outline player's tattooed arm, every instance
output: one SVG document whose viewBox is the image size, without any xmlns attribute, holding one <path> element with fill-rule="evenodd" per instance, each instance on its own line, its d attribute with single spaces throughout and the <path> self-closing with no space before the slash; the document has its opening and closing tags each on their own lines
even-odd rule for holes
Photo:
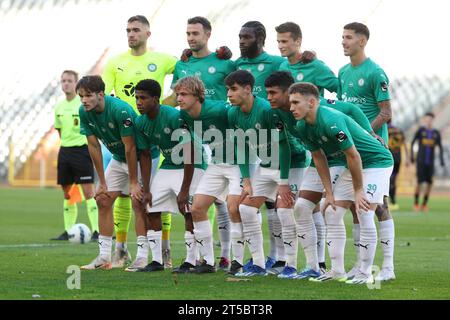
<svg viewBox="0 0 450 320">
<path fill-rule="evenodd" d="M 390 100 L 385 100 L 387 101 L 382 101 L 378 103 L 379 109 L 380 107 L 380 112 L 377 116 L 371 123 L 371 125 L 374 131 L 376 131 L 382 127 L 382 125 L 386 123 L 391 119 L 392 115 Z"/>
</svg>

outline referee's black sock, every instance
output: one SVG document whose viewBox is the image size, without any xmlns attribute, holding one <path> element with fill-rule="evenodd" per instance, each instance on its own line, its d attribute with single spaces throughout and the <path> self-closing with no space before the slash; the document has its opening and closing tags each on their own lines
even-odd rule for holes
<svg viewBox="0 0 450 320">
<path fill-rule="evenodd" d="M 415 205 L 417 205 L 419 204 L 419 195 L 417 192 L 415 195 L 415 203 L 414 201 Z"/>
<path fill-rule="evenodd" d="M 424 195 L 423 200 L 422 206 L 426 206 L 428 201 L 429 195 Z"/>
</svg>

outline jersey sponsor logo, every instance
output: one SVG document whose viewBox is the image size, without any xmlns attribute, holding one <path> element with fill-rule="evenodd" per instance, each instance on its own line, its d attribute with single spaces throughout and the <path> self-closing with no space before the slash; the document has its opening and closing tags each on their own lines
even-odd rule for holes
<svg viewBox="0 0 450 320">
<path fill-rule="evenodd" d="M 359 86 L 363 86 L 365 82 L 363 78 L 362 78 L 358 80 L 358 84 Z"/>
<path fill-rule="evenodd" d="M 265 68 L 264 64 L 259 64 L 257 68 L 258 71 L 262 72 Z"/>
<path fill-rule="evenodd" d="M 205 88 L 205 96 L 212 96 L 216 94 L 216 93 L 215 89 L 211 89 Z"/>
<path fill-rule="evenodd" d="M 157 69 L 157 65 L 153 63 L 150 63 L 147 68 L 149 68 L 147 69 L 151 72 L 155 72 Z"/>
<path fill-rule="evenodd" d="M 352 88 L 353 86 L 353 82 L 349 82 L 348 87 Z"/>
<path fill-rule="evenodd" d="M 126 96 L 130 97 L 130 96 L 134 97 L 135 91 L 135 87 L 133 82 L 129 82 L 131 83 L 125 85 L 122 90 L 122 91 Z"/>
<path fill-rule="evenodd" d="M 187 76 L 187 71 L 185 70 L 181 70 L 181 73 L 185 76 Z"/>
<path fill-rule="evenodd" d="M 119 67 L 117 67 L 118 72 L 119 71 L 122 72 L 125 70 L 123 68 Z"/>
<path fill-rule="evenodd" d="M 132 124 L 132 119 L 130 118 L 126 118 L 128 119 L 123 120 L 123 124 L 125 128 L 131 127 L 133 123 Z"/>
<path fill-rule="evenodd" d="M 110 129 L 114 129 L 115 127 L 113 123 L 112 122 L 108 122 L 108 126 Z"/>
<path fill-rule="evenodd" d="M 298 73 L 298 75 L 296 77 L 297 81 L 301 81 L 305 78 L 304 77 L 303 73 Z"/>
<path fill-rule="evenodd" d="M 388 89 L 388 83 L 385 81 L 384 81 L 380 83 L 381 90 L 384 92 L 386 92 Z"/>
<path fill-rule="evenodd" d="M 214 74 L 216 72 L 216 68 L 213 66 L 212 66 L 208 68 L 208 72 L 211 74 Z"/>
<path fill-rule="evenodd" d="M 342 131 L 339 131 L 336 135 L 336 137 L 339 142 L 343 142 L 344 141 L 348 138 L 346 134 L 341 130 Z"/>
</svg>

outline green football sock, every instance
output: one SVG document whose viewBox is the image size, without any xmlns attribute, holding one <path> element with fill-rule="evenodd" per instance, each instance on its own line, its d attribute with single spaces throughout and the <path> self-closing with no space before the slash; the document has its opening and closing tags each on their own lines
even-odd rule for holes
<svg viewBox="0 0 450 320">
<path fill-rule="evenodd" d="M 91 199 L 86 200 L 86 204 L 88 217 L 91 225 L 92 234 L 95 231 L 99 232 L 98 221 L 98 210 L 97 205 L 95 199 L 91 198 Z"/>
<path fill-rule="evenodd" d="M 67 231 L 76 223 L 78 211 L 77 210 L 77 204 L 69 204 L 69 200 L 64 200 L 63 206 L 64 210 L 64 222 L 65 230 Z"/>
</svg>

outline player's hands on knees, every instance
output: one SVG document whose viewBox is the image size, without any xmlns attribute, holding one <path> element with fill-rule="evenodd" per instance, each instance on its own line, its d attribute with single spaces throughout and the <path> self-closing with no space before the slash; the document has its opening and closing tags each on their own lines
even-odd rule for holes
<svg viewBox="0 0 450 320">
<path fill-rule="evenodd" d="M 372 133 L 372 136 L 378 140 L 384 147 L 388 149 L 388 147 L 383 139 L 378 135 L 374 133 Z"/>
<path fill-rule="evenodd" d="M 109 196 L 107 186 L 106 184 L 99 184 L 96 191 L 94 198 L 96 200 L 98 200 L 99 197 L 103 195 L 110 198 L 110 194 Z"/>
<path fill-rule="evenodd" d="M 329 194 L 327 193 L 325 197 L 325 201 L 320 209 L 323 215 L 324 214 L 326 210 L 330 205 L 333 210 L 336 210 L 335 200 L 333 194 Z"/>
<path fill-rule="evenodd" d="M 215 52 L 218 58 L 222 60 L 227 60 L 231 59 L 232 55 L 232 53 L 230 49 L 226 46 L 222 46 L 218 48 L 217 48 Z"/>
<path fill-rule="evenodd" d="M 129 193 L 131 198 L 136 200 L 140 202 L 142 202 L 143 197 L 143 193 L 142 189 L 138 183 L 133 183 L 135 184 L 130 184 Z"/>
<path fill-rule="evenodd" d="M 180 60 L 184 62 L 188 62 L 189 59 L 192 55 L 192 50 L 188 48 L 186 49 L 184 49 L 180 58 Z"/>
<path fill-rule="evenodd" d="M 147 208 L 147 204 L 150 207 L 152 207 L 152 193 L 150 192 L 143 192 L 142 201 L 142 205 L 143 203 L 144 208 Z"/>
<path fill-rule="evenodd" d="M 364 192 L 361 190 L 355 192 L 355 208 L 357 213 L 359 213 L 361 211 L 366 211 L 370 210 L 370 204 L 369 200 L 365 197 Z"/>
<path fill-rule="evenodd" d="M 311 50 L 312 51 L 304 51 L 301 56 L 300 58 L 300 62 L 304 63 L 302 64 L 307 64 L 311 62 L 317 58 L 317 56 L 316 52 Z"/>
<path fill-rule="evenodd" d="M 252 197 L 253 195 L 252 188 L 250 180 L 250 178 L 244 178 L 243 181 L 243 189 L 241 193 L 240 202 L 241 204 L 243 200 L 244 201 L 247 196 Z"/>
<path fill-rule="evenodd" d="M 184 215 L 189 212 L 190 212 L 189 201 L 189 191 L 181 190 L 178 195 L 177 198 L 177 202 L 179 211 Z"/>
<path fill-rule="evenodd" d="M 279 185 L 278 188 L 278 196 L 284 204 L 285 204 L 289 207 L 292 207 L 294 204 L 294 196 L 291 191 L 289 185 Z"/>
</svg>

